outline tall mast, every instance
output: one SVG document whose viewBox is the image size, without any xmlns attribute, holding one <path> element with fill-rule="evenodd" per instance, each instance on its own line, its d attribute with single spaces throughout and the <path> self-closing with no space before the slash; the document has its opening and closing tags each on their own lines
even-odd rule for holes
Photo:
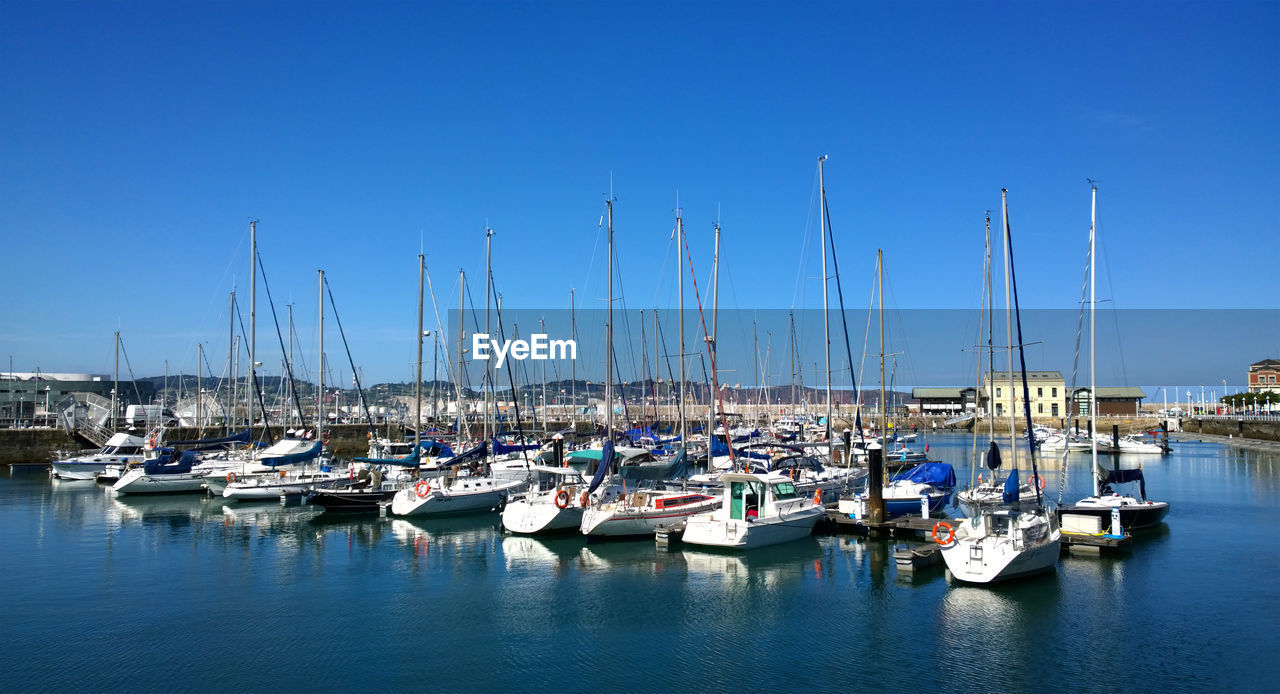
<svg viewBox="0 0 1280 694">
<path fill-rule="evenodd" d="M 491 240 L 494 231 L 486 226 L 486 259 L 485 282 L 485 333 L 492 335 L 490 324 L 490 310 L 492 285 L 491 280 Z M 483 426 L 484 436 L 484 441 L 488 442 L 490 435 L 489 420 L 491 408 L 490 398 L 491 394 L 491 382 L 492 376 L 490 360 L 486 359 L 484 366 L 483 392 L 484 398 L 484 422 Z M 493 403 L 494 409 L 496 409 L 496 403 Z"/>
<path fill-rule="evenodd" d="M 225 417 L 227 434 L 231 434 L 233 417 L 230 415 L 234 412 L 236 401 L 236 380 L 238 375 L 235 360 L 236 353 L 235 336 L 235 292 L 233 289 L 230 293 L 229 306 L 229 318 L 228 369 L 229 377 L 227 404 L 230 408 Z"/>
<path fill-rule="evenodd" d="M 571 412 L 570 421 L 572 429 L 576 435 L 576 360 L 570 360 L 571 366 Z M 570 291 L 571 329 L 571 339 L 576 340 L 575 290 L 571 287 Z"/>
<path fill-rule="evenodd" d="M 119 350 L 120 340 L 118 329 L 115 333 L 115 346 L 114 369 L 112 398 L 111 428 L 113 433 L 118 429 L 118 423 L 119 381 L 118 362 L 119 364 Z M 12 380 L 12 365 L 10 371 L 10 377 Z"/>
<path fill-rule="evenodd" d="M 713 261 L 712 304 L 712 323 L 709 344 L 713 369 L 716 361 L 718 326 L 718 298 L 719 258 L 721 235 L 721 230 L 718 221 L 715 226 L 715 240 Z M 708 442 L 714 431 L 714 416 L 717 393 L 710 393 L 708 400 Z M 709 384 L 718 383 L 718 374 L 713 374 Z M 726 427 L 725 435 L 727 445 L 731 442 L 730 434 Z"/>
<path fill-rule="evenodd" d="M 286 398 L 285 400 L 288 413 L 285 419 L 285 425 L 286 429 L 291 426 L 293 417 L 294 387 L 291 370 L 294 357 L 293 353 L 294 349 L 293 344 L 293 320 L 292 315 L 293 303 L 287 304 L 288 314 L 289 349 L 288 368 L 289 378 L 286 385 Z M 300 418 L 302 414 L 300 411 L 298 414 Z"/>
<path fill-rule="evenodd" d="M 323 441 L 324 427 L 327 421 L 324 406 L 324 378 L 325 370 L 324 333 L 324 270 L 318 270 L 318 363 L 317 406 L 317 427 L 316 440 Z"/>
<path fill-rule="evenodd" d="M 882 249 L 877 249 L 877 275 L 879 306 L 880 364 L 880 393 L 879 397 L 880 423 L 880 433 L 882 456 L 888 451 L 887 412 L 885 405 L 886 392 L 885 387 L 885 355 L 883 281 L 884 270 L 883 266 Z"/>
<path fill-rule="evenodd" d="M 1004 236 L 1004 261 L 1005 283 L 1008 368 L 1010 404 L 1009 410 L 1010 442 L 1010 449 L 1013 455 L 1013 466 L 1017 468 L 1015 407 L 1016 395 L 1014 372 L 1011 303 L 1010 257 L 1007 206 L 1007 189 L 1002 189 L 1002 227 L 1005 231 Z"/>
<path fill-rule="evenodd" d="M 789 336 L 788 340 L 789 344 L 789 361 L 791 372 L 791 405 L 793 420 L 796 415 L 796 369 L 794 319 L 794 313 L 789 311 Z"/>
<path fill-rule="evenodd" d="M 1091 460 L 1092 466 L 1090 473 L 1093 493 L 1095 497 L 1099 494 L 1097 474 L 1098 459 L 1096 409 L 1096 317 L 1095 270 L 1096 186 L 1092 186 L 1091 220 L 1089 240 L 1090 244 L 1089 256 L 1090 260 L 1090 405 Z"/>
<path fill-rule="evenodd" d="M 544 436 L 549 435 L 548 420 L 548 412 L 546 402 L 546 397 L 547 393 L 546 388 L 547 384 L 546 377 L 546 360 L 542 360 L 542 382 L 541 386 L 542 402 L 542 419 Z M 545 323 L 545 319 L 540 317 L 540 332 L 546 335 Z"/>
<path fill-rule="evenodd" d="M 613 223 L 612 219 L 613 207 L 613 202 L 610 198 L 607 202 L 608 216 L 608 262 L 607 279 L 608 285 L 607 306 L 605 365 L 606 377 L 605 395 L 606 413 L 606 441 L 610 443 L 613 439 L 613 405 L 612 398 L 613 376 L 612 360 L 613 340 L 612 312 L 613 290 L 612 278 L 613 274 Z"/>
<path fill-rule="evenodd" d="M 198 352 L 197 359 L 197 380 L 196 403 L 196 418 L 198 431 L 203 431 L 203 422 L 202 413 L 203 407 L 201 370 L 201 365 L 203 358 L 202 347 L 202 343 L 197 343 Z"/>
<path fill-rule="evenodd" d="M 678 276 L 678 311 L 679 333 L 679 354 L 680 374 L 678 411 L 681 436 L 681 448 L 687 448 L 687 435 L 685 415 L 685 356 L 684 321 L 683 260 L 684 248 L 682 218 L 677 199 L 676 232 L 677 236 Z M 712 432 L 708 432 L 708 447 Z"/>
<path fill-rule="evenodd" d="M 991 395 L 994 396 L 994 346 L 993 342 L 994 322 L 994 307 L 991 254 L 990 225 L 990 216 L 988 211 L 986 218 L 986 283 L 987 305 L 988 353 L 988 386 L 991 390 Z M 989 438 L 993 443 L 995 439 L 994 426 L 994 412 L 988 412 L 989 426 Z M 994 408 L 994 398 L 989 398 L 989 406 Z"/>
<path fill-rule="evenodd" d="M 459 269 L 459 296 L 457 348 L 458 352 L 458 366 L 457 377 L 458 381 L 457 426 L 457 438 L 460 443 L 463 439 L 463 425 L 466 424 L 467 436 L 470 436 L 469 419 L 464 411 L 463 392 L 462 387 L 465 371 L 463 346 L 464 342 L 464 312 L 465 270 Z"/>
<path fill-rule="evenodd" d="M 415 408 L 415 424 L 414 429 L 415 455 L 420 455 L 419 448 L 421 440 L 422 414 L 422 370 L 423 330 L 424 272 L 425 264 L 424 255 L 420 253 L 418 257 L 419 265 L 418 315 L 417 326 L 417 344 Z"/>
<path fill-rule="evenodd" d="M 249 377 L 249 388 L 250 392 L 248 418 L 251 431 L 255 422 L 253 405 L 256 398 L 256 355 L 255 351 L 256 335 L 256 219 L 250 222 L 251 246 L 250 250 L 251 262 L 250 311 Z"/>
<path fill-rule="evenodd" d="M 825 206 L 824 164 L 827 155 L 819 156 L 820 220 L 822 255 L 822 285 L 823 305 L 824 353 L 826 373 L 826 412 L 825 439 L 828 443 L 828 456 L 832 456 L 832 430 L 833 426 L 832 417 L 831 367 L 830 354 L 830 334 L 828 308 L 826 220 Z M 881 407 L 883 411 L 883 389 L 882 387 Z M 881 380 L 883 385 L 883 376 Z"/>
</svg>

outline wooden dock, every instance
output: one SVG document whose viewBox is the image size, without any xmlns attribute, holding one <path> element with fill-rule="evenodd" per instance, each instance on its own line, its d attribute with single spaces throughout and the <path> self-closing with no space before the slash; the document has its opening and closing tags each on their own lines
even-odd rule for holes
<svg viewBox="0 0 1280 694">
<path fill-rule="evenodd" d="M 1062 531 L 1060 543 L 1062 553 L 1081 554 L 1096 554 L 1106 551 L 1118 551 L 1127 550 L 1133 542 L 1132 534 L 1126 532 L 1121 536 L 1106 534 L 1090 534 L 1074 533 Z"/>
<path fill-rule="evenodd" d="M 828 529 L 837 532 L 851 533 L 864 536 L 918 538 L 922 536 L 929 539 L 935 525 L 943 521 L 955 523 L 953 519 L 942 516 L 925 518 L 918 516 L 901 516 L 887 519 L 879 523 L 874 523 L 864 518 L 855 518 L 829 507 L 826 511 L 826 521 Z"/>
</svg>

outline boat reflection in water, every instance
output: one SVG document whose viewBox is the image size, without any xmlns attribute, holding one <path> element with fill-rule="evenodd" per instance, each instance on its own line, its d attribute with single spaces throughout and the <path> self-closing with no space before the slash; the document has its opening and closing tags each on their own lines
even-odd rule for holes
<svg viewBox="0 0 1280 694">
<path fill-rule="evenodd" d="M 586 537 L 579 535 L 540 538 L 531 535 L 505 535 L 501 541 L 501 548 L 507 572 L 517 572 L 550 571 L 556 575 L 561 575 L 580 563 L 582 552 L 586 545 Z"/>
<path fill-rule="evenodd" d="M 400 545 L 412 547 L 416 556 L 441 551 L 456 555 L 464 552 L 470 555 L 486 555 L 490 553 L 490 545 L 495 538 L 498 520 L 495 515 L 471 515 L 443 518 L 415 517 L 390 519 L 389 525 L 392 534 Z"/>
</svg>

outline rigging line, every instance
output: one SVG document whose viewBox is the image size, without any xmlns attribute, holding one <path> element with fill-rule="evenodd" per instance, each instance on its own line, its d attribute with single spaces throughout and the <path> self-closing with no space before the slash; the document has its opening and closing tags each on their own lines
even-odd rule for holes
<svg viewBox="0 0 1280 694">
<path fill-rule="evenodd" d="M 835 275 L 838 301 L 840 306 L 840 316 L 851 377 L 851 387 L 858 392 L 857 380 L 852 376 L 852 361 L 851 345 L 848 332 L 840 275 L 834 240 L 834 234 L 830 218 L 830 206 L 824 190 L 822 191 L 823 205 L 826 215 L 826 225 L 833 264 L 833 271 Z M 855 407 L 855 427 L 858 432 L 858 439 L 860 444 L 864 442 L 862 431 L 862 424 L 860 407 Z"/>
<path fill-rule="evenodd" d="M 709 402 L 713 396 L 717 402 L 721 412 L 721 418 L 729 451 L 730 463 L 732 467 L 735 461 L 735 455 L 731 440 L 730 431 L 724 406 L 723 397 L 719 387 L 715 354 L 716 350 L 712 349 L 712 345 L 701 300 L 697 293 L 696 274 L 693 269 L 693 263 L 686 236 L 684 240 L 685 252 L 689 262 L 689 270 L 694 286 L 694 292 L 698 305 L 698 311 L 704 335 L 704 346 L 709 356 L 714 394 L 709 394 Z M 710 449 L 713 432 L 708 431 L 708 463 L 710 463 Z"/>
<path fill-rule="evenodd" d="M 1115 336 L 1118 357 L 1120 362 L 1122 384 L 1128 386 L 1127 372 L 1118 319 L 1118 310 L 1115 298 L 1116 292 L 1110 273 L 1109 263 L 1104 261 L 1103 266 L 1107 287 L 1112 297 L 1110 301 L 1111 305 L 1107 311 L 1111 314 Z M 1100 258 L 1109 257 L 1106 246 L 1105 237 L 1096 232 L 1099 225 L 1095 224 L 1095 238 L 1102 246 Z"/>
<path fill-rule="evenodd" d="M 444 329 L 434 293 L 429 269 L 424 262 L 424 270 L 431 299 L 432 308 L 436 321 L 437 334 L 443 339 L 435 341 L 433 349 L 433 357 L 438 363 L 438 344 L 448 335 Z M 451 361 L 448 352 L 448 344 L 452 341 L 445 341 L 445 365 L 446 375 L 453 383 L 459 404 L 463 400 L 459 384 L 454 379 Z"/>
<path fill-rule="evenodd" d="M 1039 475 L 1036 463 L 1036 447 L 1033 443 L 1034 437 L 1026 364 L 1018 297 L 1011 230 L 1006 204 L 1004 216 L 1006 240 L 1008 247 L 1010 279 L 1012 289 L 1014 308 L 1014 315 L 1018 344 L 1018 350 L 1022 376 L 1023 408 L 1027 425 L 1029 452 L 1033 476 L 1037 482 Z M 1037 506 L 1042 506 L 1041 493 L 1038 484 L 1032 483 L 1032 487 L 1036 493 Z M 1016 450 L 1014 456 L 1016 462 Z"/>
<path fill-rule="evenodd" d="M 818 196 L 818 173 L 814 171 L 810 193 L 807 197 L 808 207 L 805 217 L 804 233 L 802 239 L 800 253 L 800 267 L 796 277 L 790 309 L 795 309 L 802 295 L 803 281 L 807 274 L 808 258 L 812 233 L 812 220 L 814 216 L 814 203 Z"/>
<path fill-rule="evenodd" d="M 143 402 L 136 382 L 136 376 L 134 375 L 122 338 L 119 342 L 121 352 L 124 354 L 127 368 L 129 372 L 132 386 L 135 392 L 135 396 L 139 404 Z"/>
<path fill-rule="evenodd" d="M 871 284 L 871 290 L 867 315 L 867 319 L 864 334 L 864 341 L 858 369 L 859 381 L 865 383 L 865 367 L 869 345 L 870 332 L 875 307 L 876 289 L 877 283 L 874 275 L 872 275 Z M 859 389 L 856 394 L 858 407 L 860 409 L 862 402 L 862 393 Z"/>
<path fill-rule="evenodd" d="M 262 271 L 262 277 L 279 343 L 282 353 L 286 350 L 272 296 L 270 291 L 264 264 L 259 253 L 257 253 L 257 262 Z M 286 371 L 294 398 L 294 405 L 298 408 L 300 422 L 304 430 L 309 429 L 294 378 L 290 359 L 284 359 Z"/>
<path fill-rule="evenodd" d="M 1068 420 L 1071 416 L 1071 406 L 1075 401 L 1075 393 L 1077 385 L 1079 363 L 1083 330 L 1084 313 L 1089 282 L 1090 260 L 1088 251 L 1086 257 L 1076 331 L 1076 335 L 1072 368 L 1071 386 L 1066 394 L 1068 404 L 1064 415 Z M 1062 471 L 1059 482 L 1058 505 L 1062 504 L 1067 484 L 1068 471 L 1067 460 L 1069 449 L 1069 427 L 1064 427 L 1064 442 L 1061 459 Z"/>
<path fill-rule="evenodd" d="M 269 443 L 274 443 L 274 437 L 271 432 L 265 404 L 265 398 L 254 367 L 251 363 L 248 368 L 252 378 L 246 378 L 246 386 L 252 390 L 252 394 L 258 401 L 264 424 L 264 433 Z M 236 305 L 236 314 L 240 324 L 241 335 L 249 334 L 245 329 L 239 303 L 237 300 Z M 247 340 L 239 340 L 240 344 L 244 347 L 245 356 L 249 357 L 249 346 Z M 251 431 L 255 423 L 249 420 L 248 426 Z"/>
<path fill-rule="evenodd" d="M 506 369 L 513 396 L 512 398 L 517 429 L 522 446 L 521 453 L 527 470 L 529 466 L 528 452 L 523 447 L 525 436 L 520 417 L 519 399 L 516 395 L 516 390 L 511 361 L 506 360 Z M 501 300 L 495 303 L 496 316 L 498 324 L 499 339 L 505 341 L 501 311 Z M 536 407 L 534 425 L 536 429 Z"/>
<path fill-rule="evenodd" d="M 345 332 L 337 310 L 328 276 L 326 274 L 324 281 L 335 321 L 338 325 L 340 335 L 350 364 L 353 370 L 353 381 L 356 387 L 360 405 L 364 411 L 366 418 L 366 422 L 369 428 L 371 437 L 377 436 L 373 420 L 369 411 L 367 401 L 363 391 L 358 369 L 355 364 L 347 341 L 345 337 Z"/>
</svg>

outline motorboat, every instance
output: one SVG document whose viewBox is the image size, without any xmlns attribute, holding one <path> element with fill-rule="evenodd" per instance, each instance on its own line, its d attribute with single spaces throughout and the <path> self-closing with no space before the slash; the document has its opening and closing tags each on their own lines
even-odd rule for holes
<svg viewBox="0 0 1280 694">
<path fill-rule="evenodd" d="M 122 433 L 114 433 L 102 448 L 97 450 L 92 449 L 75 453 L 55 452 L 52 470 L 55 477 L 68 480 L 93 480 L 110 465 L 123 467 L 133 463 L 140 463 L 145 459 L 144 439 L 138 436 Z"/>
<path fill-rule="evenodd" d="M 940 521 L 933 527 L 933 538 L 941 547 L 943 558 L 953 578 L 962 582 L 984 584 L 1012 579 L 1051 570 L 1055 567 L 1060 551 L 1060 532 L 1056 518 L 1051 511 L 1040 509 L 1027 512 L 1012 508 L 987 509 L 971 518 L 956 521 L 955 527 L 948 521 Z"/>
<path fill-rule="evenodd" d="M 193 451 L 180 451 L 169 448 L 158 448 L 156 457 L 150 458 L 126 470 L 112 488 L 117 495 L 135 494 L 178 493 L 198 492 L 203 491 L 204 478 L 215 469 L 198 464 L 198 459 Z"/>
<path fill-rule="evenodd" d="M 221 493 L 224 498 L 237 501 L 266 500 L 276 500 L 282 495 L 304 493 L 313 489 L 331 487 L 349 481 L 349 473 L 345 471 L 322 470 L 301 470 L 289 472 L 283 470 L 276 474 L 254 475 L 242 480 L 236 480 L 233 473 L 229 473 L 230 480 Z"/>
<path fill-rule="evenodd" d="M 510 498 L 502 512 L 502 524 L 508 531 L 520 534 L 534 534 L 577 530 L 580 526 L 584 509 L 583 500 L 587 484 L 581 473 L 569 467 L 535 466 L 530 468 L 531 477 L 529 489 Z"/>
<path fill-rule="evenodd" d="M 759 473 L 725 473 L 721 478 L 723 493 L 719 508 L 689 516 L 685 525 L 683 541 L 688 544 L 745 550 L 783 543 L 807 537 L 825 513 L 818 493 L 812 497 L 800 495 L 790 477 L 774 472 Z"/>
</svg>

